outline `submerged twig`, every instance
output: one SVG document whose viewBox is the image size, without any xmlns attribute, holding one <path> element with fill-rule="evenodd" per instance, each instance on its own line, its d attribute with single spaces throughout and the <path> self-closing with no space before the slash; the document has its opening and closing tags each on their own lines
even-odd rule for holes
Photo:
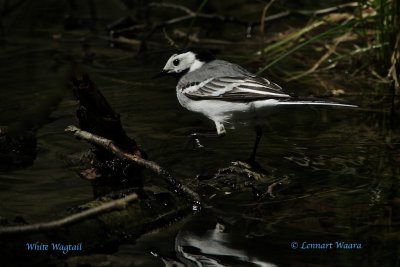
<svg viewBox="0 0 400 267">
<path fill-rule="evenodd" d="M 266 194 L 273 198 L 275 197 L 273 193 L 274 188 L 279 185 L 285 184 L 289 184 L 290 182 L 289 177 L 285 176 L 284 178 L 271 184 L 267 187 L 267 191 Z"/>
<path fill-rule="evenodd" d="M 75 126 L 68 126 L 65 131 L 74 133 L 75 136 L 95 144 L 103 147 L 120 158 L 129 160 L 134 162 L 140 166 L 144 167 L 151 170 L 162 177 L 165 181 L 173 187 L 175 191 L 179 191 L 193 200 L 198 204 L 200 204 L 200 196 L 195 192 L 188 187 L 184 185 L 171 176 L 168 171 L 167 171 L 155 162 L 144 159 L 137 155 L 131 154 L 124 151 L 117 146 L 113 141 L 90 133 L 86 131 L 81 130 Z"/>
<path fill-rule="evenodd" d="M 48 222 L 27 225 L 15 226 L 0 227 L 0 235 L 19 234 L 23 234 L 44 231 L 52 230 L 58 228 L 67 226 L 80 221 L 106 213 L 117 210 L 123 209 L 131 202 L 138 199 L 138 195 L 136 193 L 132 193 L 120 199 L 111 201 L 100 205 L 94 208 L 90 208 L 81 212 L 59 219 Z"/>
</svg>

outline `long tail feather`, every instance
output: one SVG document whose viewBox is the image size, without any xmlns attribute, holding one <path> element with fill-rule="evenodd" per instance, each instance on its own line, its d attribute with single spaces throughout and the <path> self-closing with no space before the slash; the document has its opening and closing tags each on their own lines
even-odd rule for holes
<svg viewBox="0 0 400 267">
<path fill-rule="evenodd" d="M 307 100 L 303 101 L 281 101 L 276 105 L 311 105 L 330 106 L 337 106 L 344 107 L 355 108 L 359 107 L 357 105 L 345 104 L 334 102 L 318 101 L 310 100 Z"/>
</svg>

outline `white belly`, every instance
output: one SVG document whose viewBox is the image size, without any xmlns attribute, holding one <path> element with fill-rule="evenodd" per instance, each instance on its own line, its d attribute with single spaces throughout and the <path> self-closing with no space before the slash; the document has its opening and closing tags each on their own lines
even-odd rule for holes
<svg viewBox="0 0 400 267">
<path fill-rule="evenodd" d="M 265 115 L 265 108 L 271 107 L 277 105 L 278 101 L 274 99 L 262 100 L 245 103 L 237 102 L 230 102 L 218 100 L 193 100 L 187 97 L 183 94 L 177 90 L 177 97 L 180 104 L 187 109 L 191 111 L 201 113 L 210 119 L 214 121 L 218 121 L 222 123 L 234 123 L 232 124 L 241 123 L 248 124 L 253 118 Z"/>
</svg>

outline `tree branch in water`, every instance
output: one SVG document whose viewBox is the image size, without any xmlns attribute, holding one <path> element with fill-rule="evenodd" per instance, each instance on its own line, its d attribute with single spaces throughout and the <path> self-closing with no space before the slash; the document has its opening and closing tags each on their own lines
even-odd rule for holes
<svg viewBox="0 0 400 267">
<path fill-rule="evenodd" d="M 107 213 L 112 211 L 124 209 L 128 203 L 138 199 L 138 195 L 136 193 L 132 193 L 120 199 L 111 201 L 100 205 L 94 208 L 91 208 L 75 214 L 59 219 L 48 222 L 26 225 L 16 226 L 0 227 L 0 235 L 21 234 L 52 230 L 58 228 L 67 226 L 89 218 L 97 216 L 101 214 Z"/>
<path fill-rule="evenodd" d="M 89 142 L 103 147 L 120 158 L 129 160 L 134 162 L 139 165 L 151 170 L 162 177 L 168 184 L 172 186 L 175 192 L 179 192 L 183 194 L 193 200 L 198 204 L 200 204 L 201 200 L 199 195 L 191 189 L 178 181 L 170 175 L 168 171 L 167 171 L 155 162 L 144 159 L 139 156 L 128 153 L 119 148 L 113 141 L 102 137 L 97 135 L 92 134 L 86 131 L 81 130 L 75 126 L 68 126 L 65 131 L 74 133 L 76 137 L 83 139 Z"/>
</svg>

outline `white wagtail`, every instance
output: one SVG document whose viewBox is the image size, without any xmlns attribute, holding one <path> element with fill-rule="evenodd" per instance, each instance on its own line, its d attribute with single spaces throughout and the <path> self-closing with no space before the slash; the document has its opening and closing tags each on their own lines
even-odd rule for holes
<svg viewBox="0 0 400 267">
<path fill-rule="evenodd" d="M 153 77 L 155 78 L 167 75 L 175 76 L 179 80 L 176 88 L 177 96 L 179 103 L 185 108 L 191 111 L 201 113 L 214 122 L 215 124 L 218 136 L 222 136 L 226 134 L 225 125 L 233 127 L 235 123 L 244 123 L 251 118 L 254 118 L 258 111 L 263 111 L 268 108 L 284 105 L 317 105 L 328 106 L 357 107 L 354 105 L 343 104 L 316 100 L 303 100 L 292 96 L 285 92 L 282 87 L 266 78 L 260 77 L 235 64 L 222 60 L 215 59 L 213 55 L 206 51 L 196 50 L 171 55 L 161 73 Z M 250 160 L 254 161 L 256 152 L 262 133 L 261 127 L 256 125 L 257 134 Z"/>
</svg>

